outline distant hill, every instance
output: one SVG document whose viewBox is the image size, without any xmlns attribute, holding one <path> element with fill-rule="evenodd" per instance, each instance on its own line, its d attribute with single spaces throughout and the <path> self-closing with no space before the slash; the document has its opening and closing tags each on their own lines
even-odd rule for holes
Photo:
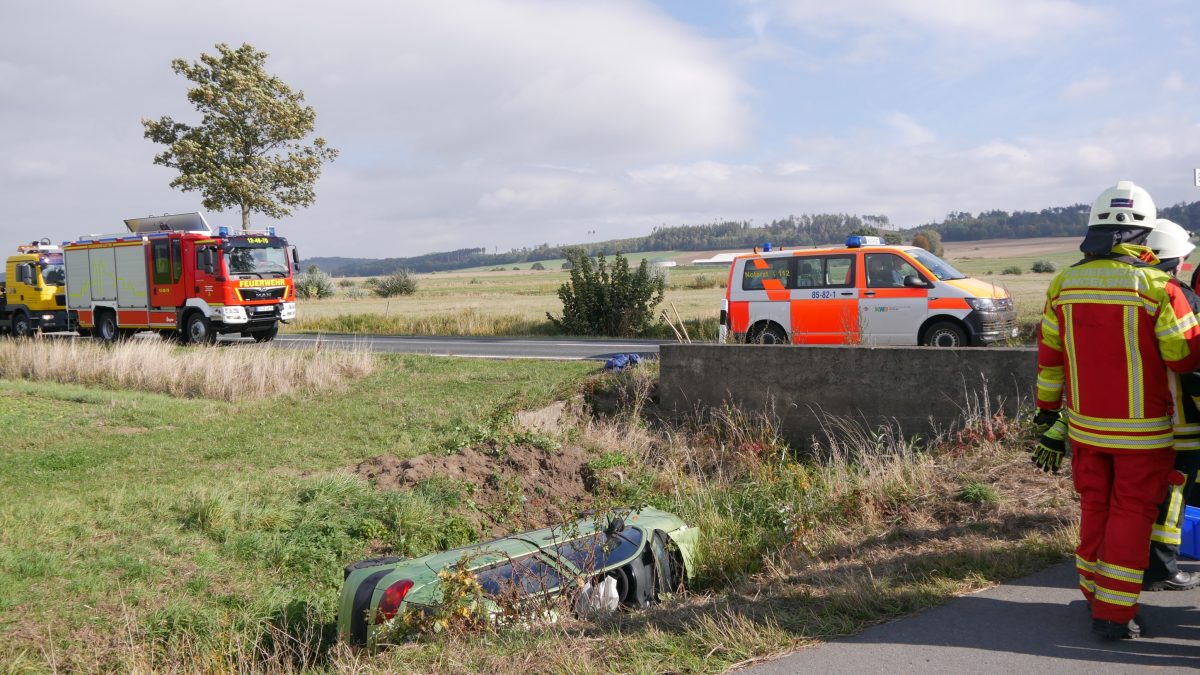
<svg viewBox="0 0 1200 675">
<path fill-rule="evenodd" d="M 1047 208 L 1040 211 L 986 211 L 976 215 L 966 212 L 952 212 L 942 221 L 904 230 L 894 230 L 886 216 L 834 214 L 789 216 L 758 227 L 746 221 L 728 221 L 704 225 L 660 226 L 646 236 L 575 245 L 591 255 L 653 251 L 700 251 L 747 248 L 769 241 L 778 246 L 809 246 L 835 244 L 845 240 L 849 234 L 862 230 L 898 233 L 906 243 L 918 230 L 936 229 L 945 241 L 966 241 L 986 239 L 1019 239 L 1036 237 L 1080 235 L 1086 226 L 1089 205 L 1077 204 L 1072 206 Z M 421 273 L 476 267 L 498 266 L 561 258 L 570 245 L 543 245 L 490 254 L 483 248 L 468 248 L 411 257 L 378 259 L 334 257 L 312 257 L 301 261 L 306 266 L 314 264 L 334 276 L 382 276 L 402 268 Z M 1189 230 L 1200 230 L 1200 201 L 1160 208 L 1159 217 L 1173 220 Z"/>
</svg>

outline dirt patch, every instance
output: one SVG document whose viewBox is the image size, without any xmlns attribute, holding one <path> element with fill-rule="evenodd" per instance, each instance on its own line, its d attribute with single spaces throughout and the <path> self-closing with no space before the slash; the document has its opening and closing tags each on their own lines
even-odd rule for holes
<svg viewBox="0 0 1200 675">
<path fill-rule="evenodd" d="M 438 477 L 459 482 L 465 487 L 465 503 L 455 511 L 474 523 L 480 531 L 498 536 L 520 529 L 535 529 L 574 518 L 594 503 L 594 482 L 585 451 L 577 446 L 566 446 L 552 451 L 526 445 L 516 445 L 501 450 L 467 448 L 454 455 L 444 456 L 426 454 L 406 459 L 383 455 L 370 458 L 359 463 L 351 473 L 369 481 L 379 489 L 410 489 L 427 480 Z"/>
</svg>

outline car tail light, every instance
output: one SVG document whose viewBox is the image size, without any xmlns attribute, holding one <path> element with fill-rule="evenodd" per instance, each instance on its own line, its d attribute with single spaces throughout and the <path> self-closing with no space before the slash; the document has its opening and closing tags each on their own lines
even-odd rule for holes
<svg viewBox="0 0 1200 675">
<path fill-rule="evenodd" d="M 398 612 L 400 604 L 413 585 L 413 580 L 402 579 L 389 586 L 385 591 L 377 607 L 376 623 L 380 623 L 394 618 Z"/>
</svg>

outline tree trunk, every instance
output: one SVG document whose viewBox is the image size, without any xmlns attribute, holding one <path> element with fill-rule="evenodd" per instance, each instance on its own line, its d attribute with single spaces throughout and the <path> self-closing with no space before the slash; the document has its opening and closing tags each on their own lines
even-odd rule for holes
<svg viewBox="0 0 1200 675">
<path fill-rule="evenodd" d="M 249 210 L 247 205 L 244 202 L 241 206 L 242 223 L 242 227 L 243 231 L 249 231 Z"/>
</svg>

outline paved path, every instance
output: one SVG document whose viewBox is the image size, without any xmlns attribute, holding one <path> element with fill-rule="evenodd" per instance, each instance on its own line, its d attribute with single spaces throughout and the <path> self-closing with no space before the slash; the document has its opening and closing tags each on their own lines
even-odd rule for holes
<svg viewBox="0 0 1200 675">
<path fill-rule="evenodd" d="M 1077 579 L 1072 562 L 1055 566 L 1025 578 L 964 597 L 919 614 L 870 628 L 856 636 L 818 645 L 743 671 L 757 675 L 802 673 L 1050 673 L 1196 673 L 1200 666 L 1200 590 L 1146 593 L 1142 598 L 1149 639 L 1104 643 L 1093 638 L 1084 600 L 1073 585 Z M 1200 571 L 1200 563 L 1186 563 L 1184 569 Z"/>
<path fill-rule="evenodd" d="M 606 360 L 619 353 L 637 353 L 644 357 L 657 355 L 661 340 L 595 340 L 560 338 L 492 338 L 381 336 L 280 334 L 275 341 L 276 346 L 310 347 L 319 342 L 329 345 L 366 345 L 374 351 L 416 353 L 451 356 L 486 358 L 533 358 L 567 360 Z"/>
</svg>

